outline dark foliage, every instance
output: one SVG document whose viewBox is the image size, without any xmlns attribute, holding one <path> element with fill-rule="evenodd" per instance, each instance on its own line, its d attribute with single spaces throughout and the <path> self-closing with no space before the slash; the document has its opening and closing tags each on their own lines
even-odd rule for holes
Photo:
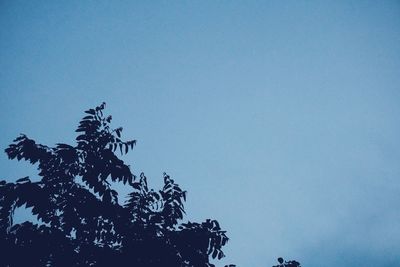
<svg viewBox="0 0 400 267">
<path fill-rule="evenodd" d="M 301 267 L 300 263 L 294 260 L 288 261 L 284 261 L 284 259 L 280 257 L 277 259 L 279 263 L 278 265 L 274 265 L 273 267 Z"/>
<path fill-rule="evenodd" d="M 32 182 L 28 177 L 22 178 L 13 183 L 0 182 L 0 246 L 2 250 L 0 261 L 2 266 L 144 266 L 148 267 L 201 266 L 212 266 L 210 259 L 221 259 L 224 255 L 222 248 L 229 240 L 217 221 L 209 219 L 202 223 L 179 223 L 183 217 L 186 192 L 170 177 L 164 173 L 164 187 L 158 191 L 148 188 L 146 176 L 142 173 L 138 178 L 131 172 L 130 167 L 117 157 L 116 153 L 125 154 L 132 150 L 136 144 L 135 140 L 125 141 L 121 138 L 122 128 L 110 129 L 111 116 L 105 117 L 103 111 L 105 107 L 104 103 L 94 109 L 87 110 L 76 131 L 76 145 L 58 144 L 53 148 L 39 144 L 25 135 L 20 136 L 5 150 L 10 159 L 24 160 L 38 166 L 40 182 Z M 41 223 L 26 222 L 19 224 L 13 224 L 13 210 L 24 205 L 32 210 Z M 117 192 L 111 188 L 110 181 L 119 182 L 130 187 L 132 191 L 124 204 L 120 204 Z"/>
</svg>

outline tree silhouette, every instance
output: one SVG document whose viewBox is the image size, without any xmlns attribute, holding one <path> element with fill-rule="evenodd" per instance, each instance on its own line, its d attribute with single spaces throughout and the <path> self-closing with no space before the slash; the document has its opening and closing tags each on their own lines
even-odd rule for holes
<svg viewBox="0 0 400 267">
<path fill-rule="evenodd" d="M 281 257 L 280 257 L 277 259 L 279 263 L 278 265 L 274 265 L 273 267 L 301 267 L 300 263 L 294 260 L 288 261 L 283 261 L 285 260 Z"/>
<path fill-rule="evenodd" d="M 142 173 L 137 177 L 131 172 L 130 167 L 117 157 L 117 153 L 125 154 L 132 150 L 136 144 L 135 140 L 124 141 L 121 137 L 122 128 L 111 129 L 110 125 L 112 117 L 103 115 L 105 103 L 93 109 L 87 110 L 76 131 L 76 145 L 57 144 L 54 148 L 39 144 L 25 135 L 19 136 L 5 151 L 10 159 L 24 160 L 37 165 L 40 178 L 39 182 L 33 182 L 27 177 L 19 179 L 14 183 L 0 182 L 0 245 L 2 252 L 0 258 L 1 266 L 140 266 L 152 267 L 167 266 L 214 266 L 209 260 L 225 257 L 222 248 L 229 240 L 216 220 L 209 219 L 201 223 L 192 222 L 182 223 L 186 193 L 170 176 L 164 174 L 164 187 L 158 191 L 148 188 L 146 176 Z M 20 224 L 13 224 L 13 213 L 16 208 L 25 206 L 32 209 L 32 213 L 39 219 L 37 223 L 27 221 Z M 120 203 L 118 192 L 112 189 L 110 181 L 122 183 L 132 189 L 126 203 Z"/>
</svg>

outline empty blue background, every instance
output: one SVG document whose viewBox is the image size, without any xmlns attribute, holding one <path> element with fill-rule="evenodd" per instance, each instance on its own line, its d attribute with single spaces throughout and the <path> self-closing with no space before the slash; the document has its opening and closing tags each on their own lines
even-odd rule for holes
<svg viewBox="0 0 400 267">
<path fill-rule="evenodd" d="M 225 250 L 227 257 L 219 265 L 234 263 L 240 266 L 273 266 L 278 256 L 300 261 L 304 267 L 371 266 L 392 266 L 400 263 L 400 5 L 398 1 L 159 1 L 151 2 L 144 1 L 0 1 L 0 111 L 1 131 L 0 146 L 2 150 L 21 132 L 46 145 L 74 142 L 74 131 L 84 111 L 105 101 L 115 127 L 124 126 L 124 137 L 138 139 L 134 153 L 123 158 L 137 174 L 144 170 L 152 187 L 161 187 L 163 171 L 169 173 L 188 192 L 187 219 L 201 221 L 207 218 L 217 218 L 231 239 Z M 11 181 L 29 174 L 36 180 L 35 171 L 26 163 L 9 161 L 3 152 L 0 157 L 1 178 Z M 26 215 L 17 214 L 22 221 Z M 127 193 L 120 185 L 121 194 Z"/>
</svg>

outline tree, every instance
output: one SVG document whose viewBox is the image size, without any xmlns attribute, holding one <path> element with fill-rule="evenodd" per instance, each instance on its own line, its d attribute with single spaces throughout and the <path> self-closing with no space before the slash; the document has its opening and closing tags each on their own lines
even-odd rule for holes
<svg viewBox="0 0 400 267">
<path fill-rule="evenodd" d="M 277 259 L 279 263 L 278 265 L 274 265 L 273 267 L 301 267 L 299 262 L 298 262 L 294 260 L 288 261 L 283 261 L 285 260 L 281 257 L 280 257 Z"/>
<path fill-rule="evenodd" d="M 210 259 L 221 259 L 224 255 L 222 248 L 229 239 L 216 220 L 209 219 L 201 223 L 192 222 L 182 223 L 186 193 L 170 176 L 164 173 L 164 187 L 158 191 L 148 188 L 146 176 L 142 173 L 138 177 L 132 173 L 130 167 L 116 155 L 126 154 L 134 148 L 136 140 L 125 141 L 121 138 L 122 128 L 112 129 L 110 125 L 112 117 L 103 115 L 105 103 L 95 108 L 87 110 L 76 131 L 76 145 L 61 144 L 51 147 L 39 144 L 25 135 L 19 136 L 5 151 L 10 159 L 24 160 L 37 165 L 40 181 L 32 182 L 28 176 L 13 182 L 0 181 L 0 246 L 2 250 L 0 261 L 5 266 L 144 266 L 148 267 L 171 266 L 212 266 Z M 24 205 L 28 208 L 32 208 L 32 212 L 38 219 L 37 223 L 27 221 L 20 224 L 13 224 L 13 210 Z M 118 192 L 112 189 L 110 181 L 122 183 L 132 189 L 126 202 L 120 203 Z"/>
</svg>

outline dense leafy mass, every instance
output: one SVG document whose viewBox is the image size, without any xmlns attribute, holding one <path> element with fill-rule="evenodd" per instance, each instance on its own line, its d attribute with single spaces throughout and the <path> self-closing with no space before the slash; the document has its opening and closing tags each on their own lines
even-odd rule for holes
<svg viewBox="0 0 400 267">
<path fill-rule="evenodd" d="M 1 266 L 141 266 L 145 267 L 212 266 L 210 260 L 225 257 L 222 248 L 229 240 L 217 221 L 209 219 L 201 223 L 190 222 L 182 223 L 186 193 L 170 176 L 164 174 L 164 187 L 158 191 L 148 188 L 146 176 L 142 173 L 137 177 L 132 173 L 130 167 L 117 157 L 117 153 L 125 154 L 131 151 L 136 144 L 135 140 L 124 141 L 121 137 L 122 128 L 112 129 L 110 125 L 112 117 L 103 115 L 105 103 L 93 109 L 87 110 L 76 131 L 76 145 L 57 144 L 54 148 L 39 144 L 25 135 L 20 136 L 5 150 L 10 159 L 24 160 L 37 165 L 39 171 L 40 181 L 32 182 L 29 177 L 22 178 L 13 183 L 0 182 L 0 246 L 3 252 L 0 258 Z M 38 219 L 37 223 L 27 221 L 20 224 L 13 224 L 13 212 L 16 208 L 24 206 L 32 208 L 32 212 Z M 127 201 L 118 200 L 118 192 L 112 189 L 111 182 L 121 182 L 132 189 Z"/>
</svg>

